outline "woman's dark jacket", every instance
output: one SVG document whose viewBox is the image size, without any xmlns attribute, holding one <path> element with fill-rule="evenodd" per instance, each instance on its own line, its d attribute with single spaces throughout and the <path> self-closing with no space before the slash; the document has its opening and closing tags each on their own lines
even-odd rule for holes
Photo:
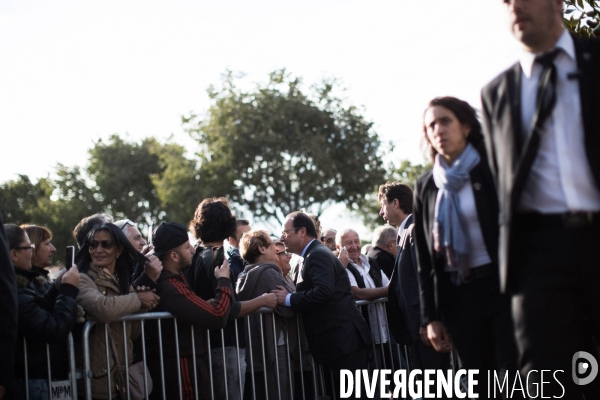
<svg viewBox="0 0 600 400">
<path fill-rule="evenodd" d="M 419 267 L 420 295 L 422 318 L 425 325 L 433 321 L 442 319 L 439 309 L 439 302 L 440 290 L 438 277 L 445 273 L 444 269 L 446 261 L 444 257 L 433 250 L 433 228 L 435 205 L 438 189 L 434 182 L 431 170 L 418 177 L 415 189 L 413 209 L 415 242 Z M 499 225 L 498 226 L 499 210 L 498 203 L 494 181 L 489 168 L 487 158 L 482 155 L 480 162 L 471 170 L 470 175 L 478 217 L 487 251 L 493 264 L 497 265 Z"/>
<path fill-rule="evenodd" d="M 68 369 L 68 356 L 67 337 L 77 318 L 77 305 L 76 298 L 79 288 L 63 282 L 58 289 L 53 285 L 42 295 L 39 290 L 44 287 L 46 281 L 35 272 L 15 267 L 18 299 L 18 336 L 16 350 L 16 374 L 19 379 L 24 379 L 24 356 L 23 337 L 27 340 L 28 379 L 47 379 L 48 375 L 47 368 L 46 343 L 50 343 L 50 351 L 52 374 L 54 379 L 63 379 L 67 377 Z"/>
</svg>

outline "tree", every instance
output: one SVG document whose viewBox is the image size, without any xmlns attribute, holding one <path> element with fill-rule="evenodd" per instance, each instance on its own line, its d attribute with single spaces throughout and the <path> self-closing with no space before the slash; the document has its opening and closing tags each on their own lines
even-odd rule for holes
<svg viewBox="0 0 600 400">
<path fill-rule="evenodd" d="M 191 220 L 195 209 L 202 199 L 209 196 L 207 189 L 196 161 L 188 159 L 184 156 L 185 149 L 181 146 L 173 143 L 167 143 L 152 150 L 158 155 L 161 173 L 152 175 L 151 180 L 156 190 L 156 194 L 160 201 L 161 208 L 164 212 L 164 218 L 171 222 L 186 224 Z"/>
<path fill-rule="evenodd" d="M 391 164 L 388 169 L 386 180 L 379 182 L 367 196 L 359 203 L 351 209 L 355 214 L 362 218 L 364 225 L 372 229 L 386 223 L 379 214 L 380 208 L 377 196 L 379 185 L 385 182 L 396 181 L 407 184 L 414 190 L 416 179 L 427 170 L 431 168 L 431 164 L 413 164 L 407 160 L 402 160 L 398 166 Z"/>
<path fill-rule="evenodd" d="M 152 175 L 161 173 L 163 169 L 159 164 L 159 156 L 151 149 L 156 149 L 159 143 L 153 138 L 146 138 L 141 143 L 127 142 L 118 135 L 113 133 L 106 143 L 100 138 L 89 151 L 89 164 L 87 171 L 96 184 L 95 190 L 99 195 L 102 206 L 117 219 L 126 217 L 138 223 L 146 224 L 158 220 L 161 211 L 160 202 L 151 179 Z"/>
<path fill-rule="evenodd" d="M 27 175 L 19 175 L 19 179 L 6 182 L 0 186 L 0 202 L 5 223 L 21 224 L 30 222 L 33 217 L 40 217 L 39 204 L 44 199 L 49 200 L 53 190 L 53 183 L 47 178 L 43 178 L 34 184 Z"/>
<path fill-rule="evenodd" d="M 572 32 L 583 37 L 600 37 L 600 1 L 596 0 L 564 0 L 564 16 L 563 20 L 566 27 Z"/>
<path fill-rule="evenodd" d="M 205 119 L 199 120 L 194 114 L 184 120 L 188 131 L 201 145 L 201 171 L 214 195 L 227 195 L 235 202 L 246 205 L 256 218 L 267 220 L 273 218 L 281 222 L 286 214 L 304 208 L 319 215 L 332 202 L 342 202 L 349 205 L 358 203 L 384 175 L 379 149 L 380 141 L 372 126 L 360 113 L 358 108 L 348 104 L 347 100 L 334 95 L 340 88 L 336 81 L 324 81 L 305 91 L 301 79 L 281 70 L 271 72 L 267 84 L 257 84 L 254 90 L 246 91 L 237 86 L 238 78 L 227 72 L 221 89 L 209 88 L 208 92 L 212 102 Z"/>
</svg>

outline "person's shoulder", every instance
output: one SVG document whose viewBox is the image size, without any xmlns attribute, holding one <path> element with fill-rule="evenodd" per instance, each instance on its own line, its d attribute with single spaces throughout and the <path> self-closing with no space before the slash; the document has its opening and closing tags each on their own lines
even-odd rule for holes
<svg viewBox="0 0 600 400">
<path fill-rule="evenodd" d="M 495 93 L 498 89 L 506 84 L 507 78 L 512 77 L 516 77 L 516 71 L 519 70 L 519 62 L 513 64 L 500 73 L 484 86 L 482 90 L 482 94 L 488 94 Z"/>
<path fill-rule="evenodd" d="M 416 187 L 422 188 L 423 187 L 432 179 L 433 171 L 430 169 L 419 176 L 416 181 Z"/>
</svg>

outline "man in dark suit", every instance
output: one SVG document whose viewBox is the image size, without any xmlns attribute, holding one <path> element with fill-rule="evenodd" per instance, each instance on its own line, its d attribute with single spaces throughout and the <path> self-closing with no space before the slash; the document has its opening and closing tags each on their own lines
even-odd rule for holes
<svg viewBox="0 0 600 400">
<path fill-rule="evenodd" d="M 308 216 L 301 212 L 294 212 L 287 216 L 282 229 L 281 239 L 288 251 L 304 257 L 297 281 L 297 293 L 289 293 L 285 290 L 276 290 L 278 304 L 290 306 L 296 312 L 302 314 L 304 329 L 314 360 L 333 372 L 335 391 L 340 389 L 340 369 L 356 370 L 368 368 L 369 349 L 371 345 L 371 338 L 368 326 L 354 301 L 351 290 L 348 276 L 343 266 L 333 253 L 318 240 L 314 224 Z"/>
<path fill-rule="evenodd" d="M 499 255 L 502 288 L 513 293 L 513 313 L 521 355 L 522 372 L 549 370 L 564 370 L 556 376 L 564 388 L 552 379 L 533 373 L 528 379 L 530 386 L 550 381 L 544 385 L 544 395 L 562 396 L 564 390 L 568 399 L 579 395 L 581 387 L 573 383 L 571 363 L 584 338 L 593 337 L 597 345 L 600 335 L 600 290 L 600 252 L 596 251 L 600 240 L 600 122 L 600 41 L 572 37 L 562 25 L 562 0 L 506 0 L 512 34 L 523 44 L 524 51 L 520 61 L 491 82 L 482 91 L 483 117 L 490 163 L 495 176 L 500 204 L 500 232 Z"/>
<path fill-rule="evenodd" d="M 418 275 L 418 267 L 413 236 L 413 218 L 412 214 L 413 198 L 413 191 L 408 185 L 397 182 L 392 182 L 380 186 L 378 196 L 381 207 L 380 213 L 388 223 L 399 228 L 397 253 L 393 272 L 389 287 L 387 312 L 389 326 L 394 338 L 398 344 L 411 346 L 415 368 L 426 369 L 445 369 L 450 366 L 448 354 L 439 353 L 435 351 L 428 341 L 426 329 L 422 326 L 420 306 Z"/>
</svg>

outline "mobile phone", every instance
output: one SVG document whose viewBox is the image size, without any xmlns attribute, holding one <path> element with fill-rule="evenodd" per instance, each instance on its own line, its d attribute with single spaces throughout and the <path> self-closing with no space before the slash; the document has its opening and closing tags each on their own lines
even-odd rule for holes
<svg viewBox="0 0 600 400">
<path fill-rule="evenodd" d="M 148 236 L 147 242 L 148 246 L 152 246 L 153 244 L 152 240 L 153 232 L 153 224 L 149 224 L 148 228 L 148 232 L 147 236 Z"/>
<path fill-rule="evenodd" d="M 67 246 L 66 249 L 66 258 L 65 267 L 68 271 L 74 264 L 75 266 L 75 247 L 73 246 Z"/>
<path fill-rule="evenodd" d="M 224 260 L 224 248 L 225 247 L 222 246 L 218 247 L 213 247 L 212 252 L 212 268 L 219 267 L 223 264 Z"/>
</svg>

